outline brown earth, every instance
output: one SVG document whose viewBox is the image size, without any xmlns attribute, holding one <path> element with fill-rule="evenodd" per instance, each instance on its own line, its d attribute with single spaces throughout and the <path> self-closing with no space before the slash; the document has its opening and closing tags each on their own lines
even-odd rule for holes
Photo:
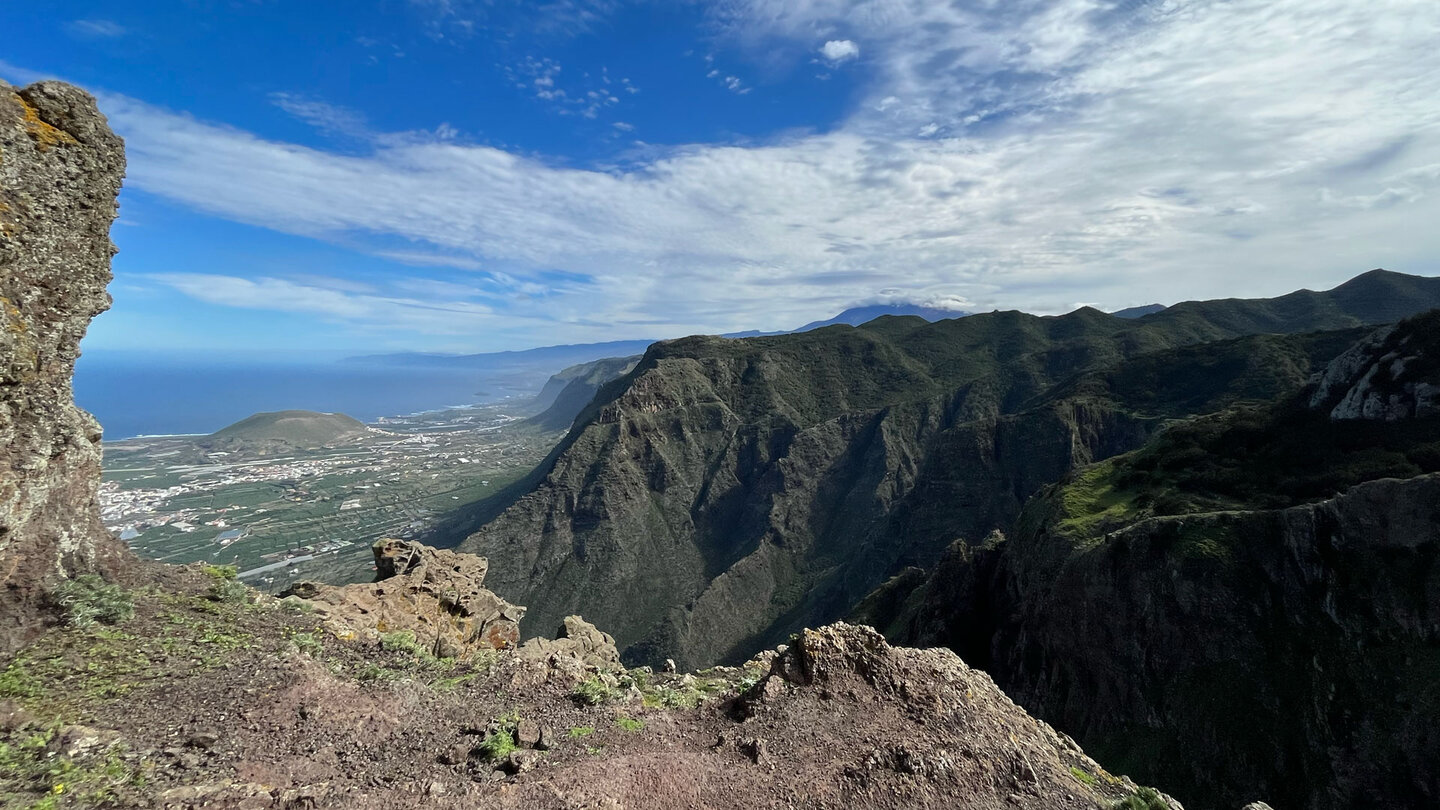
<svg viewBox="0 0 1440 810">
<path fill-rule="evenodd" d="M 374 642 L 340 640 L 297 600 L 280 600 L 234 587 L 215 569 L 147 565 L 126 584 L 135 601 L 135 616 L 114 626 L 58 627 L 16 656 L 0 674 L 0 789 L 7 807 L 354 808 L 433 807 L 850 807 L 1097 808 L 1134 791 L 1133 783 L 1110 776 L 1066 738 L 1017 709 L 988 679 L 945 650 L 892 649 L 870 629 L 841 625 L 806 632 L 785 654 L 761 656 L 744 667 L 683 675 L 627 671 L 574 661 L 569 667 L 517 651 L 473 652 L 463 659 L 436 659 L 407 633 L 387 633 Z M 482 752 L 487 738 L 531 745 L 494 763 Z"/>
</svg>

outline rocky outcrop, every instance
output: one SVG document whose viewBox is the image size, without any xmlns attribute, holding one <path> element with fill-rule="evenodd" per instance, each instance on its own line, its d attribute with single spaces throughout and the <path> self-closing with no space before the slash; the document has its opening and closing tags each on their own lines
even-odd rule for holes
<svg viewBox="0 0 1440 810">
<path fill-rule="evenodd" d="M 117 211 L 116 199 L 125 167 L 122 141 L 110 131 L 93 98 L 75 87 L 47 81 L 20 90 L 0 81 L 0 543 L 0 652 L 11 648 L 36 626 L 41 598 L 48 584 L 78 572 L 95 572 L 117 564 L 121 550 L 100 525 L 96 495 L 100 474 L 100 425 L 73 403 L 71 376 L 89 320 L 107 308 L 112 246 L 108 231 Z"/>
<path fill-rule="evenodd" d="M 1391 421 L 1440 415 L 1440 310 L 1378 330 L 1336 359 L 1322 375 L 1310 400 L 1310 408 L 1328 412 L 1333 421 L 1357 420 Z"/>
<path fill-rule="evenodd" d="M 1440 672 L 1440 475 L 1368 482 L 1330 500 L 1275 510 L 1231 511 L 1146 518 L 1099 534 L 1067 527 L 1064 488 L 1031 505 L 1012 539 L 977 548 L 957 545 L 910 600 L 890 635 L 906 644 L 945 644 L 988 672 L 1021 706 L 1070 733 L 1105 763 L 1161 785 L 1199 806 L 1233 806 L 1260 795 L 1280 807 L 1430 806 L 1440 797 L 1440 709 L 1435 690 Z"/>
<path fill-rule="evenodd" d="M 841 623 L 800 633 L 771 663 L 770 672 L 740 699 L 736 708 L 745 721 L 736 737 L 740 751 L 763 765 L 790 760 L 789 752 L 804 745 L 796 733 L 805 728 L 807 738 L 833 741 L 839 756 L 861 759 L 844 770 L 851 783 L 847 806 L 954 806 L 960 796 L 982 805 L 992 801 L 1033 807 L 1107 806 L 1137 792 L 1137 785 L 1127 778 L 1113 776 L 1083 752 L 1073 740 L 1025 714 L 984 673 L 969 667 L 950 650 L 893 648 L 874 629 Z M 1172 810 L 1184 810 L 1178 801 L 1158 793 Z"/>
<path fill-rule="evenodd" d="M 416 641 L 441 657 L 465 657 L 475 652 L 511 648 L 520 642 L 519 624 L 526 608 L 510 604 L 482 586 L 489 563 L 483 558 L 396 539 L 382 538 L 373 545 L 377 574 L 375 583 L 332 586 L 308 582 L 296 583 L 283 596 L 300 600 L 312 607 L 339 636 L 352 637 L 402 632 L 413 633 Z"/>
<path fill-rule="evenodd" d="M 554 639 L 538 637 L 527 640 L 519 647 L 518 654 L 521 659 L 544 661 L 557 656 L 575 659 L 583 664 L 599 668 L 616 669 L 621 667 L 620 655 L 613 638 L 579 616 L 570 616 L 565 618 Z"/>
</svg>

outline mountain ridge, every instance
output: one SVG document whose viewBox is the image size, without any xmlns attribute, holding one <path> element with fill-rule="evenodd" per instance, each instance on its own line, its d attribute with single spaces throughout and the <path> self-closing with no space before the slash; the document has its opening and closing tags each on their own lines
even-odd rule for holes
<svg viewBox="0 0 1440 810">
<path fill-rule="evenodd" d="M 604 387 L 576 420 L 576 427 L 510 498 L 510 506 L 460 545 L 494 558 L 497 588 L 545 618 L 576 609 L 601 617 L 635 660 L 674 658 L 697 665 L 745 655 L 819 614 L 838 615 L 880 582 L 864 582 L 907 562 L 931 562 L 949 542 L 941 533 L 980 534 L 1014 520 L 1024 499 L 1072 467 L 1138 446 L 1170 413 L 1134 412 L 1081 395 L 1067 401 L 1043 403 L 1044 392 L 1085 370 L 1115 365 L 1147 353 L 1250 334 L 1351 328 L 1387 318 L 1397 307 L 1387 296 L 1398 284 L 1410 296 L 1400 307 L 1414 312 L 1440 305 L 1440 280 L 1371 272 L 1329 293 L 1298 292 L 1280 298 L 1186 303 L 1134 320 L 1087 309 L 1052 317 L 1000 311 L 928 324 L 918 318 L 886 316 L 860 326 L 739 340 L 699 336 L 655 343 L 631 373 Z M 973 505 L 960 512 L 915 495 L 914 487 L 958 488 Z M 898 549 L 879 552 L 898 521 L 923 519 L 930 528 Z M 727 608 L 744 593 L 744 604 L 771 606 L 747 617 Z M 861 557 L 879 569 L 857 574 L 853 569 Z M 689 629 L 694 622 L 730 625 Z M 1027 402 L 1042 405 L 1023 416 Z M 639 609 L 622 607 L 630 595 Z"/>
</svg>

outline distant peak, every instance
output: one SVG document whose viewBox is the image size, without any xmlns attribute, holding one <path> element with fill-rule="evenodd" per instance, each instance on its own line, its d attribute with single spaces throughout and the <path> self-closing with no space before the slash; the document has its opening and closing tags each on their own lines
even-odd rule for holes
<svg viewBox="0 0 1440 810">
<path fill-rule="evenodd" d="M 1140 318 L 1167 309 L 1166 305 L 1155 303 L 1131 307 L 1109 313 L 1113 316 L 1128 319 Z"/>
</svg>

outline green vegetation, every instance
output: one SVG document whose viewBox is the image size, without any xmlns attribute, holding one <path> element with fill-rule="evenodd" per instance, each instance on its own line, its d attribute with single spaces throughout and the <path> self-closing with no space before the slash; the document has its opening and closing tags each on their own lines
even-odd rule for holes
<svg viewBox="0 0 1440 810">
<path fill-rule="evenodd" d="M 251 590 L 237 580 L 237 568 L 232 565 L 207 565 L 202 566 L 202 571 L 214 580 L 206 594 L 212 601 L 221 602 L 237 603 L 247 601 Z"/>
<path fill-rule="evenodd" d="M 105 703 L 124 698 L 137 685 L 173 674 L 179 661 L 191 673 L 215 668 L 234 658 L 235 652 L 252 647 L 255 638 L 244 629 L 241 619 L 257 610 L 252 604 L 217 604 L 205 598 L 163 593 L 146 588 L 124 594 L 128 614 L 143 610 L 166 625 L 164 633 L 133 634 L 97 623 L 47 634 L 17 654 L 0 673 L 0 698 L 11 698 L 38 715 L 68 722 L 82 721 Z M 114 603 L 112 591 L 101 602 Z"/>
<path fill-rule="evenodd" d="M 622 716 L 616 719 L 617 727 L 628 732 L 637 732 L 643 729 L 645 725 L 643 720 L 626 716 Z"/>
<path fill-rule="evenodd" d="M 286 637 L 294 644 L 298 651 L 313 658 L 319 658 L 323 655 L 324 647 L 320 630 L 308 632 L 286 632 Z"/>
<path fill-rule="evenodd" d="M 618 689 L 609 685 L 598 676 L 592 676 L 576 686 L 572 691 L 571 696 L 580 703 L 590 706 L 596 706 L 613 699 L 618 695 Z"/>
<path fill-rule="evenodd" d="M 1112 810 L 1170 810 L 1170 805 L 1152 788 L 1141 786 L 1135 792 L 1112 805 Z"/>
<path fill-rule="evenodd" d="M 576 727 L 571 727 L 568 732 L 571 738 L 578 738 L 588 736 L 595 732 L 595 728 L 591 726 L 578 726 Z"/>
<path fill-rule="evenodd" d="M 134 614 L 134 602 L 132 596 L 119 586 L 106 583 L 101 577 L 91 574 L 83 574 L 61 583 L 53 592 L 52 599 L 61 609 L 68 624 L 81 629 L 88 629 L 99 623 L 114 625 L 130 619 Z"/>
<path fill-rule="evenodd" d="M 1072 775 L 1076 780 L 1089 787 L 1095 787 L 1098 780 L 1092 775 L 1083 769 L 1071 765 L 1069 769 Z"/>
<path fill-rule="evenodd" d="M 1069 535 L 1087 537 L 1103 530 L 1103 526 L 1119 524 L 1136 513 L 1133 492 L 1118 485 L 1116 461 L 1110 460 L 1091 466 L 1074 477 L 1061 491 L 1061 505 L 1066 517 L 1057 524 L 1057 530 Z"/>
<path fill-rule="evenodd" d="M 144 786 L 149 762 L 132 763 L 122 745 L 111 745 L 104 752 L 78 759 L 53 753 L 53 746 L 60 726 L 53 726 L 44 730 L 12 733 L 0 737 L 0 795 L 11 802 L 4 806 L 34 810 L 59 810 L 63 808 L 87 808 L 119 805 L 127 790 Z"/>
<path fill-rule="evenodd" d="M 518 749 L 517 738 L 517 731 L 520 720 L 518 712 L 512 711 L 493 721 L 488 732 L 477 748 L 483 757 L 490 762 L 499 762 Z"/>
</svg>

